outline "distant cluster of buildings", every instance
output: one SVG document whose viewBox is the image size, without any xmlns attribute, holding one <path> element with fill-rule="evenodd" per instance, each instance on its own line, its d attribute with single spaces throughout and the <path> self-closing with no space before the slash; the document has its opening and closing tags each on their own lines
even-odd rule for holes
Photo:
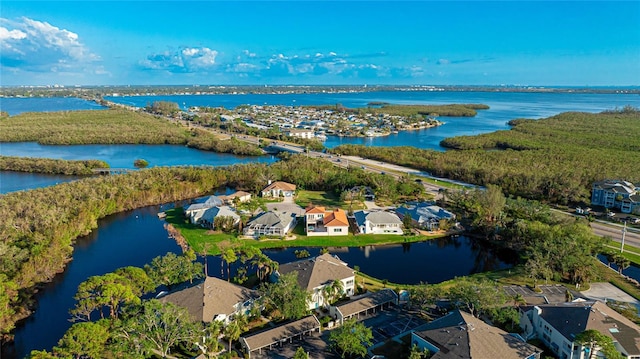
<svg viewBox="0 0 640 359">
<path fill-rule="evenodd" d="M 266 106 L 253 105 L 239 107 L 220 116 L 220 120 L 224 122 L 240 118 L 246 126 L 264 130 L 276 128 L 286 136 L 310 139 L 326 140 L 326 135 L 333 135 L 355 137 L 372 137 L 383 136 L 403 130 L 411 130 L 437 126 L 444 124 L 434 118 L 421 116 L 411 117 L 397 115 L 350 112 L 334 109 L 307 107 L 296 107 L 276 105 Z M 198 108 L 193 108 L 192 113 L 198 113 Z"/>
</svg>

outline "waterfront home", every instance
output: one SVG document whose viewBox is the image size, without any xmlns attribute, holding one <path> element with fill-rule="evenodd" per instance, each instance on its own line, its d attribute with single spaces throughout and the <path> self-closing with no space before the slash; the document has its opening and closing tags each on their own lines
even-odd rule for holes
<svg viewBox="0 0 640 359">
<path fill-rule="evenodd" d="M 402 220 L 407 215 L 411 217 L 413 225 L 415 227 L 431 231 L 438 229 L 440 220 L 455 220 L 455 215 L 452 213 L 440 207 L 427 202 L 408 202 L 400 207 L 396 208 L 395 212 L 397 213 Z"/>
<path fill-rule="evenodd" d="M 308 303 L 309 309 L 315 309 L 329 304 L 330 298 L 326 298 L 327 294 L 325 287 L 330 286 L 335 286 L 335 281 L 341 281 L 341 293 L 336 293 L 336 297 L 353 295 L 355 290 L 355 273 L 353 269 L 348 267 L 347 263 L 328 253 L 312 258 L 305 259 L 280 265 L 276 272 L 272 273 L 271 280 L 276 282 L 279 276 L 285 274 L 292 272 L 297 272 L 297 278 L 299 286 L 308 291 L 313 295 Z"/>
<path fill-rule="evenodd" d="M 362 210 L 354 212 L 354 216 L 360 233 L 365 234 L 386 234 L 403 235 L 403 227 L 402 222 L 396 214 L 384 211 L 367 211 Z"/>
<path fill-rule="evenodd" d="M 227 204 L 233 204 L 236 199 L 241 203 L 245 203 L 250 201 L 252 197 L 251 193 L 246 192 L 242 191 L 237 191 L 233 193 L 228 195 L 225 195 L 218 197 L 222 200 Z"/>
<path fill-rule="evenodd" d="M 297 187 L 293 184 L 281 181 L 277 181 L 272 183 L 269 180 L 269 183 L 261 192 L 262 197 L 275 197 L 273 198 L 282 197 L 293 197 Z"/>
<path fill-rule="evenodd" d="M 523 336 L 528 339 L 538 338 L 560 358 L 586 359 L 593 357 L 602 357 L 598 355 L 599 347 L 594 348 L 595 353 L 588 354 L 589 349 L 588 344 L 584 346 L 574 341 L 576 336 L 586 330 L 595 330 L 612 339 L 616 350 L 620 352 L 624 358 L 640 358 L 640 327 L 612 309 L 602 302 L 572 302 L 566 303 L 520 307 L 520 325 L 523 330 Z"/>
<path fill-rule="evenodd" d="M 348 235 L 349 222 L 345 211 L 341 209 L 335 209 L 332 211 L 328 211 L 324 208 L 326 207 L 315 206 L 311 207 L 308 207 L 305 212 L 305 233 L 309 236 L 344 236 Z"/>
<path fill-rule="evenodd" d="M 216 207 L 221 206 L 225 203 L 217 196 L 209 196 L 196 199 L 193 204 L 184 207 L 184 211 L 185 217 L 187 217 L 192 224 L 197 224 L 200 219 L 206 210 Z"/>
<path fill-rule="evenodd" d="M 540 358 L 541 349 L 526 343 L 524 339 L 516 334 L 511 334 L 488 324 L 463 311 L 456 310 L 411 332 L 411 343 L 421 350 L 427 349 L 432 354 L 431 359 L 477 358 L 490 359 L 496 358 L 505 359 L 533 359 Z"/>
<path fill-rule="evenodd" d="M 283 237 L 294 228 L 297 222 L 295 213 L 279 212 L 269 211 L 267 212 L 263 212 L 247 223 L 243 231 L 243 235 L 256 237 L 265 236 L 278 236 Z"/>
<path fill-rule="evenodd" d="M 619 209 L 623 213 L 633 213 L 640 214 L 640 187 L 637 186 L 627 181 L 617 180 L 605 180 L 603 181 L 595 182 L 592 187 L 591 205 L 598 205 L 607 208 Z"/>
<path fill-rule="evenodd" d="M 191 223 L 200 225 L 203 227 L 211 229 L 215 229 L 215 218 L 222 217 L 231 217 L 233 220 L 233 225 L 236 226 L 240 221 L 240 217 L 233 209 L 228 206 L 220 206 L 207 209 L 198 216 L 190 217 L 194 221 Z"/>
<path fill-rule="evenodd" d="M 246 315 L 251 311 L 255 302 L 259 297 L 258 292 L 244 287 L 233 284 L 221 279 L 209 276 L 195 284 L 168 294 L 158 299 L 162 302 L 169 302 L 187 309 L 193 319 L 197 321 L 208 322 L 215 320 L 221 321 L 226 325 L 232 320 L 234 316 L 239 314 Z"/>
</svg>

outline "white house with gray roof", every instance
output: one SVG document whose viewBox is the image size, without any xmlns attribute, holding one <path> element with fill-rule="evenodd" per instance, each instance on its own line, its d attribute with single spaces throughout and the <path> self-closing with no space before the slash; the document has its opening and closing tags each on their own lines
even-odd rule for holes
<svg viewBox="0 0 640 359">
<path fill-rule="evenodd" d="M 354 213 L 357 225 L 361 234 L 386 234 L 403 235 L 403 224 L 399 217 L 394 213 L 383 211 L 362 211 L 362 210 Z"/>
<path fill-rule="evenodd" d="M 396 212 L 403 220 L 405 215 L 409 215 L 412 219 L 414 226 L 428 230 L 437 230 L 439 226 L 439 222 L 443 219 L 448 220 L 455 220 L 455 215 L 441 207 L 432 204 L 428 202 L 407 202 L 402 206 L 397 208 Z"/>
<path fill-rule="evenodd" d="M 288 263 L 280 265 L 278 269 L 271 277 L 271 281 L 277 281 L 279 276 L 285 274 L 292 272 L 296 272 L 299 286 L 304 289 L 310 292 L 312 296 L 308 304 L 310 309 L 314 309 L 329 304 L 325 297 L 324 288 L 337 280 L 342 281 L 342 295 L 350 296 L 354 294 L 355 290 L 355 271 L 338 258 L 328 253 L 316 257 Z"/>
<path fill-rule="evenodd" d="M 616 349 L 625 358 L 640 358 L 640 327 L 612 309 L 602 302 L 573 302 L 567 303 L 520 307 L 520 325 L 523 330 L 523 336 L 528 339 L 536 337 L 552 350 L 559 359 L 576 359 L 601 358 L 598 347 L 594 351 L 593 356 L 588 355 L 588 348 L 574 341 L 576 336 L 586 330 L 595 330 L 611 338 Z"/>
<path fill-rule="evenodd" d="M 285 236 L 288 232 L 294 228 L 297 222 L 296 215 L 295 213 L 269 211 L 267 212 L 263 212 L 252 220 L 248 222 L 243 231 L 243 235 L 256 237 L 263 236 Z"/>
</svg>

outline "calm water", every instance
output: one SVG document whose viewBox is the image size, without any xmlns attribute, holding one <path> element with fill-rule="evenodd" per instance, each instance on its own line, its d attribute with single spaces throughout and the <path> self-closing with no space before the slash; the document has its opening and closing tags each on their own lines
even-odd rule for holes
<svg viewBox="0 0 640 359">
<path fill-rule="evenodd" d="M 148 161 L 150 167 L 159 166 L 169 166 L 188 165 L 199 166 L 203 165 L 212 166 L 218 166 L 252 162 L 260 162 L 269 163 L 275 161 L 275 157 L 269 156 L 252 157 L 204 151 L 177 145 L 47 145 L 43 145 L 33 142 L 20 142 L 16 143 L 0 143 L 0 154 L 4 156 L 12 156 L 46 158 L 73 160 L 81 160 L 96 159 L 105 161 L 113 168 L 135 168 L 133 164 L 136 159 L 144 159 Z"/>
<path fill-rule="evenodd" d="M 6 349 L 6 355 L 2 358 L 23 358 L 33 350 L 51 349 L 71 325 L 68 312 L 75 304 L 73 297 L 79 284 L 91 276 L 105 274 L 125 266 L 142 266 L 158 255 L 163 255 L 169 252 L 182 253 L 178 245 L 172 240 L 168 238 L 167 233 L 157 215 L 162 207 L 152 206 L 107 217 L 99 221 L 99 228 L 87 236 L 78 239 L 72 260 L 64 272 L 56 277 L 54 281 L 45 286 L 38 297 L 38 307 L 35 313 L 15 330 L 15 345 Z"/>
<path fill-rule="evenodd" d="M 76 179 L 79 177 L 60 175 L 50 175 L 35 173 L 30 173 L 6 171 L 0 171 L 0 194 L 17 191 L 45 187 L 55 185 L 59 183 L 68 182 Z"/>
<path fill-rule="evenodd" d="M 338 94 L 292 94 L 206 95 L 140 96 L 110 97 L 106 99 L 116 102 L 141 107 L 156 101 L 169 101 L 177 103 L 183 108 L 194 106 L 203 106 L 233 108 L 243 104 L 264 105 L 284 105 L 288 106 L 334 104 L 339 103 L 347 107 L 366 107 L 369 102 L 379 101 L 395 104 L 429 104 L 482 103 L 490 106 L 489 110 L 478 111 L 478 115 L 471 118 L 441 117 L 446 124 L 435 128 L 416 131 L 407 131 L 385 137 L 367 138 L 342 138 L 330 135 L 325 144 L 329 148 L 342 144 L 361 144 L 371 146 L 392 146 L 409 145 L 421 148 L 444 150 L 438 145 L 443 138 L 465 135 L 473 135 L 507 129 L 507 121 L 517 118 L 528 118 L 537 119 L 552 116 L 562 112 L 571 111 L 597 112 L 627 105 L 640 107 L 640 96 L 627 94 L 596 94 L 550 93 L 482 92 L 420 92 L 396 91 L 394 92 L 373 92 Z"/>
<path fill-rule="evenodd" d="M 98 110 L 107 108 L 94 102 L 78 98 L 67 97 L 63 98 L 58 97 L 48 98 L 4 98 L 0 97 L 0 110 L 8 112 L 11 116 L 26 112 L 50 112 L 59 111 L 82 110 Z"/>
</svg>

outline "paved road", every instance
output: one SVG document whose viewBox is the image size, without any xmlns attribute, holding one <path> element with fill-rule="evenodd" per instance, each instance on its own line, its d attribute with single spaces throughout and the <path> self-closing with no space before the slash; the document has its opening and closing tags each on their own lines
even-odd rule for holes
<svg viewBox="0 0 640 359">
<path fill-rule="evenodd" d="M 604 224 L 596 222 L 592 222 L 590 225 L 596 235 L 602 236 L 606 236 L 610 237 L 615 241 L 619 243 L 622 241 L 622 235 L 624 227 L 620 225 L 614 224 Z M 629 245 L 631 246 L 640 248 L 640 234 L 634 229 L 627 228 L 625 235 L 625 245 Z"/>
</svg>

